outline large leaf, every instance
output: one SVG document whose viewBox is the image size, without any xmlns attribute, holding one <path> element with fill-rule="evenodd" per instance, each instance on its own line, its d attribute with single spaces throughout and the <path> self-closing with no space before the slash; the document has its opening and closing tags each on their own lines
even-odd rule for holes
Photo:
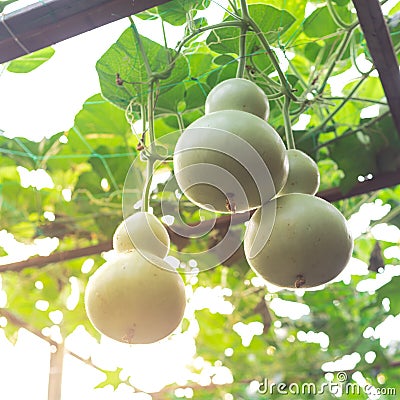
<svg viewBox="0 0 400 400">
<path fill-rule="evenodd" d="M 0 135 L 0 154 L 13 160 L 18 165 L 23 166 L 28 169 L 44 168 L 48 159 L 56 154 L 59 150 L 60 144 L 59 140 L 63 133 L 59 133 L 48 138 L 44 138 L 38 142 L 35 142 L 21 137 L 17 137 L 10 139 Z"/>
<path fill-rule="evenodd" d="M 278 9 L 282 10 L 282 12 L 287 12 L 296 18 L 293 25 L 286 30 L 279 33 L 278 38 L 279 44 L 285 47 L 289 47 L 293 43 L 297 36 L 301 34 L 302 30 L 302 26 L 305 16 L 306 2 L 302 0 L 293 0 L 289 1 L 275 0 L 248 0 L 248 4 L 258 4 L 260 3 L 273 6 Z"/>
<path fill-rule="evenodd" d="M 358 97 L 372 99 L 379 101 L 384 97 L 384 93 L 380 79 L 377 77 L 368 77 L 363 83 L 361 87 L 357 90 L 356 95 Z M 354 81 L 347 84 L 343 89 L 343 94 L 348 94 L 354 87 L 357 83 L 357 81 Z"/>
<path fill-rule="evenodd" d="M 68 170 L 74 165 L 79 164 L 87 160 L 91 155 L 93 149 L 99 146 L 110 146 L 114 148 L 118 146 L 125 146 L 122 152 L 127 157 L 135 158 L 136 154 L 135 148 L 137 140 L 133 135 L 131 128 L 126 119 L 125 112 L 105 99 L 100 94 L 96 94 L 85 101 L 82 108 L 75 117 L 74 126 L 66 134 L 68 142 L 64 143 L 59 143 L 60 150 L 56 157 L 49 160 L 48 165 L 53 170 L 59 169 Z"/>
<path fill-rule="evenodd" d="M 315 38 L 313 37 L 322 38 L 328 36 L 337 31 L 339 27 L 336 24 L 332 18 L 330 13 L 327 7 L 322 7 L 316 9 L 311 15 L 306 18 L 303 25 L 304 32 L 308 37 Z"/>
<path fill-rule="evenodd" d="M 130 103 L 146 105 L 149 88 L 147 84 L 150 78 L 146 71 L 145 62 L 133 32 L 134 27 L 131 27 L 124 31 L 118 40 L 104 54 L 96 64 L 97 72 L 99 76 L 102 93 L 107 99 L 119 107 L 126 109 Z M 140 36 L 144 51 L 153 72 L 162 72 L 166 70 L 170 63 L 171 50 L 165 48 L 159 44 L 143 36 Z M 175 85 L 185 80 L 188 75 L 188 66 L 186 60 L 179 55 L 175 62 L 172 72 L 164 79 L 160 82 L 160 91 L 162 92 L 170 89 Z M 116 82 L 117 73 L 125 83 L 119 86 Z"/>
<path fill-rule="evenodd" d="M 272 6 L 263 4 L 255 4 L 249 6 L 249 13 L 262 31 L 271 44 L 275 44 L 280 36 L 294 23 L 295 19 L 291 14 L 286 11 L 278 9 Z M 207 38 L 207 43 L 212 50 L 221 54 L 230 53 L 239 55 L 239 43 L 238 39 L 240 34 L 239 28 L 231 27 L 213 30 Z M 251 33 L 247 36 L 246 55 L 252 55 L 262 48 L 255 34 Z M 267 57 L 266 52 L 262 52 L 262 57 Z M 232 17 L 227 17 L 226 21 L 232 20 Z"/>
</svg>

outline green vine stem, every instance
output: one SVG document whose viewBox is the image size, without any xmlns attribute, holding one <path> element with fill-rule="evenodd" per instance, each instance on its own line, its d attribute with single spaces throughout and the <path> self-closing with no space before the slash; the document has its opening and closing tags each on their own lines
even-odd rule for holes
<svg viewBox="0 0 400 400">
<path fill-rule="evenodd" d="M 350 28 L 351 26 L 351 24 L 349 24 L 345 23 L 335 9 L 333 5 L 331 0 L 327 0 L 327 7 L 335 23 L 340 27 L 346 30 Z"/>
<path fill-rule="evenodd" d="M 181 112 L 177 112 L 176 115 L 177 120 L 179 128 L 181 132 L 182 133 L 185 129 L 185 125 L 183 119 L 182 114 Z"/>
<path fill-rule="evenodd" d="M 236 13 L 238 16 L 238 10 L 236 6 L 234 1 L 230 0 L 228 0 L 228 2 L 235 14 Z"/>
<path fill-rule="evenodd" d="M 155 144 L 154 119 L 154 80 L 152 79 L 149 84 L 148 91 L 148 106 L 147 110 L 148 122 L 149 146 L 146 147 L 150 149 L 150 151 L 147 155 L 146 178 L 145 185 L 143 193 L 142 200 L 141 210 L 147 212 L 149 211 L 150 199 L 150 187 L 151 187 L 154 170 L 154 165 L 157 159 Z"/>
<path fill-rule="evenodd" d="M 132 18 L 130 17 L 131 26 L 142 57 L 143 61 L 149 80 L 148 86 L 147 107 L 147 113 L 143 105 L 141 107 L 144 133 L 146 129 L 146 120 L 147 118 L 149 143 L 145 148 L 143 153 L 147 162 L 146 169 L 146 179 L 142 197 L 141 211 L 149 212 L 150 198 L 150 189 L 152 181 L 154 169 L 154 165 L 158 157 L 157 156 L 155 146 L 154 117 L 154 86 L 156 82 L 155 75 L 152 70 L 139 33 Z"/>
<path fill-rule="evenodd" d="M 209 31 L 207 30 L 218 29 L 228 27 L 242 27 L 244 23 L 239 20 L 235 20 L 237 21 L 224 21 L 220 23 L 199 28 L 194 32 L 184 37 L 179 43 L 175 50 L 176 51 L 176 55 L 174 57 L 172 61 L 176 61 L 175 60 L 178 56 L 186 43 L 202 33 Z"/>
<path fill-rule="evenodd" d="M 388 223 L 390 223 L 392 220 L 400 215 L 400 206 L 398 205 L 393 208 L 392 208 L 388 214 L 379 220 L 373 222 L 370 227 L 372 228 L 373 227 L 379 224 Z"/>
<path fill-rule="evenodd" d="M 348 101 L 352 100 L 352 97 L 368 77 L 371 71 L 362 76 L 361 78 L 346 97 L 344 99 L 336 108 L 333 112 L 332 112 L 324 119 L 320 125 L 314 128 L 308 132 L 300 138 L 300 141 L 303 141 L 308 138 L 311 137 L 326 127 L 327 123 L 331 121 L 338 112 L 346 105 Z"/>
<path fill-rule="evenodd" d="M 274 67 L 277 72 L 285 94 L 292 100 L 297 102 L 299 100 L 293 94 L 291 86 L 287 80 L 285 75 L 280 67 L 279 62 L 276 55 L 272 50 L 267 40 L 258 26 L 251 18 L 249 23 L 253 30 L 256 34 L 265 50 L 269 56 L 272 63 Z"/>
<path fill-rule="evenodd" d="M 236 76 L 238 78 L 243 78 L 245 70 L 246 64 L 246 40 L 248 28 L 247 22 L 242 24 L 240 33 L 239 42 L 239 63 Z M 244 1 L 241 1 L 241 8 L 242 16 L 244 20 L 248 17 L 248 11 L 247 4 L 246 0 L 242 0 Z"/>
<path fill-rule="evenodd" d="M 283 108 L 283 113 L 285 129 L 286 140 L 287 148 L 290 149 L 295 149 L 295 142 L 291 125 L 290 113 L 289 112 L 290 105 L 291 99 L 287 96 L 285 96 Z"/>
<path fill-rule="evenodd" d="M 152 181 L 155 160 L 154 158 L 150 156 L 147 161 L 146 172 L 146 179 L 144 189 L 142 196 L 141 212 L 142 211 L 147 212 L 149 212 L 150 198 L 150 189 Z"/>
<path fill-rule="evenodd" d="M 356 59 L 357 57 L 356 50 L 356 46 L 355 35 L 353 35 L 351 40 L 350 49 L 350 53 L 353 65 L 354 65 L 356 69 L 361 75 L 364 73 L 359 67 Z"/>
<path fill-rule="evenodd" d="M 323 92 L 332 73 L 338 61 L 343 55 L 351 39 L 353 32 L 355 28 L 358 24 L 353 24 L 346 33 L 345 37 L 341 45 L 338 49 L 335 55 L 334 59 L 330 64 L 330 66 L 320 87 L 317 91 L 319 95 Z"/>
<path fill-rule="evenodd" d="M 297 69 L 294 65 L 292 61 L 286 56 L 286 52 L 284 52 L 285 57 L 288 63 L 289 67 L 297 78 L 298 78 L 300 83 L 304 90 L 308 88 L 308 86 L 304 79 Z"/>
<path fill-rule="evenodd" d="M 372 99 L 365 98 L 359 97 L 352 97 L 351 100 L 354 101 L 370 103 L 375 104 L 383 105 L 387 106 L 388 104 L 387 102 L 379 101 Z M 343 100 L 347 99 L 347 97 L 335 96 L 333 97 L 323 97 L 324 100 Z"/>
<path fill-rule="evenodd" d="M 155 148 L 155 141 L 154 120 L 154 111 L 155 107 L 154 100 L 154 88 L 155 82 L 153 78 L 149 83 L 148 88 L 148 102 L 147 100 L 148 105 L 147 109 L 148 125 L 150 151 L 153 155 Z"/>
<path fill-rule="evenodd" d="M 281 91 L 282 86 L 267 75 L 256 66 L 253 60 L 252 55 L 249 55 L 251 63 L 251 69 L 258 73 L 269 85 L 269 86 L 279 90 L 280 95 L 284 93 Z"/>
<path fill-rule="evenodd" d="M 165 26 L 164 21 L 165 20 L 161 19 L 161 24 L 163 36 L 164 43 L 164 47 L 167 51 L 168 49 L 168 45 L 167 40 Z M 171 63 L 171 55 L 169 51 L 168 52 L 168 62 Z"/>
<path fill-rule="evenodd" d="M 315 151 L 328 146 L 344 138 L 352 135 L 358 132 L 368 128 L 374 124 L 381 120 L 390 114 L 390 110 L 386 111 L 380 115 L 352 130 L 344 132 L 343 134 L 333 139 L 314 147 L 313 151 Z"/>
<path fill-rule="evenodd" d="M 278 58 L 272 49 L 268 41 L 263 33 L 257 24 L 250 16 L 248 12 L 247 4 L 246 0 L 241 0 L 242 12 L 242 17 L 243 21 L 249 25 L 254 32 L 258 38 L 260 42 L 270 59 L 275 69 L 278 74 L 282 87 L 284 94 L 292 100 L 297 102 L 298 100 L 293 93 L 291 86 L 286 77 L 284 73 L 280 67 Z"/>
<path fill-rule="evenodd" d="M 247 25 L 243 25 L 241 28 L 239 42 L 239 62 L 236 77 L 239 78 L 243 78 L 245 70 L 246 64 L 246 45 L 247 29 L 248 31 Z"/>
<path fill-rule="evenodd" d="M 243 21 L 253 30 L 270 59 L 275 69 L 278 74 L 281 85 L 282 93 L 285 97 L 283 107 L 283 113 L 287 145 L 288 149 L 295 149 L 295 143 L 291 126 L 290 111 L 290 102 L 292 101 L 300 102 L 293 93 L 292 88 L 280 66 L 279 61 L 276 55 L 265 36 L 255 21 L 251 18 L 249 14 L 246 0 L 240 0 Z"/>
</svg>

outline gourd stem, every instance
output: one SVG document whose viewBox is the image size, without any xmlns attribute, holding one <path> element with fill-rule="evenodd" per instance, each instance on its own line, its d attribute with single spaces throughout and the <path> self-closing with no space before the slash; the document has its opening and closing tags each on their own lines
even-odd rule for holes
<svg viewBox="0 0 400 400">
<path fill-rule="evenodd" d="M 154 165 L 155 159 L 154 158 L 150 156 L 147 161 L 146 172 L 146 179 L 142 197 L 141 211 L 148 212 L 149 212 L 150 200 L 150 189 L 152 181 Z"/>
<path fill-rule="evenodd" d="M 149 144 L 150 154 L 147 160 L 145 189 L 144 187 L 141 210 L 143 211 L 149 212 L 150 194 L 150 189 L 152 181 L 154 169 L 154 164 L 157 158 L 153 156 L 156 155 L 155 141 L 154 122 L 154 80 L 152 79 L 149 84 L 148 91 L 148 108 L 147 112 L 148 120 Z"/>
<path fill-rule="evenodd" d="M 240 36 L 239 41 L 239 63 L 236 76 L 238 78 L 243 78 L 245 70 L 246 64 L 246 40 L 247 32 L 248 28 L 247 25 L 243 25 L 241 28 Z"/>
<path fill-rule="evenodd" d="M 154 86 L 155 82 L 154 75 L 140 36 L 132 18 L 130 17 L 131 26 L 142 57 L 143 61 L 149 80 L 148 86 L 147 107 L 147 114 L 144 107 L 141 107 L 144 130 L 147 118 L 148 128 L 149 143 L 146 147 L 146 156 L 147 160 L 146 171 L 146 179 L 144 189 L 142 195 L 142 199 L 141 210 L 145 212 L 149 212 L 150 196 L 150 189 L 152 181 L 154 166 L 156 160 L 155 153 L 154 113 Z"/>
<path fill-rule="evenodd" d="M 290 115 L 289 111 L 291 98 L 290 100 L 289 96 L 285 96 L 285 98 L 283 108 L 283 113 L 284 121 L 287 146 L 288 149 L 295 149 L 295 142 L 291 125 Z"/>
<path fill-rule="evenodd" d="M 290 97 L 291 100 L 298 101 L 295 95 L 293 94 L 291 86 L 286 77 L 284 73 L 280 67 L 278 58 L 272 49 L 268 41 L 261 30 L 253 19 L 248 16 L 245 20 L 250 26 L 260 41 L 261 44 L 265 50 L 269 57 L 275 69 L 278 74 L 282 87 L 286 96 Z"/>
</svg>

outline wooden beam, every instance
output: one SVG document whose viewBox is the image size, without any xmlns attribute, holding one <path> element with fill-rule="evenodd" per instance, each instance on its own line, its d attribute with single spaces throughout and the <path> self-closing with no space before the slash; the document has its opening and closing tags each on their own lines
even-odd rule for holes
<svg viewBox="0 0 400 400">
<path fill-rule="evenodd" d="M 0 17 L 0 63 L 3 63 L 77 35 L 140 12 L 166 2 L 166 0 L 43 0 Z"/>
<path fill-rule="evenodd" d="M 8 271 L 18 272 L 25 268 L 30 267 L 40 268 L 52 263 L 56 263 L 78 258 L 92 256 L 112 249 L 112 245 L 111 241 L 106 241 L 93 246 L 54 253 L 48 256 L 40 256 L 31 258 L 23 261 L 0 265 L 0 273 Z M 319 192 L 317 196 L 331 202 L 337 201 L 386 188 L 395 186 L 400 184 L 400 168 L 399 170 L 382 174 L 377 176 L 372 179 L 357 183 L 350 191 L 345 194 L 342 193 L 339 187 L 337 187 Z M 184 228 L 174 229 L 170 227 L 166 226 L 166 228 L 169 232 L 172 242 L 177 244 L 193 233 L 200 234 L 208 231 L 213 228 L 223 230 L 228 224 L 232 225 L 244 223 L 249 219 L 249 213 L 240 213 L 238 214 L 221 216 L 214 221 L 205 221 L 198 225 L 198 229 L 185 230 Z M 180 235 L 177 235 L 176 230 L 179 231 Z"/>
<path fill-rule="evenodd" d="M 380 4 L 378 0 L 352 0 L 357 12 L 360 25 L 363 31 L 368 48 L 376 68 L 379 74 L 386 97 L 398 134 L 400 135 L 400 76 L 399 67 L 388 28 L 384 18 Z"/>
</svg>

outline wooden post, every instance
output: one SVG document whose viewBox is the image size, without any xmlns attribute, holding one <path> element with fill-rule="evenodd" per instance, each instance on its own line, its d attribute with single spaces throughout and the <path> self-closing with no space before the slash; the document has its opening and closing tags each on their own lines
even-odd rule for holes
<svg viewBox="0 0 400 400">
<path fill-rule="evenodd" d="M 58 344 L 55 352 L 50 351 L 50 367 L 48 387 L 48 400 L 61 400 L 62 386 L 63 360 L 64 362 L 64 343 Z"/>
<path fill-rule="evenodd" d="M 372 59 L 378 72 L 397 131 L 400 137 L 400 76 L 399 67 L 387 25 L 385 21 L 380 4 L 378 0 L 352 0 L 356 9 L 361 27 L 363 31 Z"/>
</svg>

